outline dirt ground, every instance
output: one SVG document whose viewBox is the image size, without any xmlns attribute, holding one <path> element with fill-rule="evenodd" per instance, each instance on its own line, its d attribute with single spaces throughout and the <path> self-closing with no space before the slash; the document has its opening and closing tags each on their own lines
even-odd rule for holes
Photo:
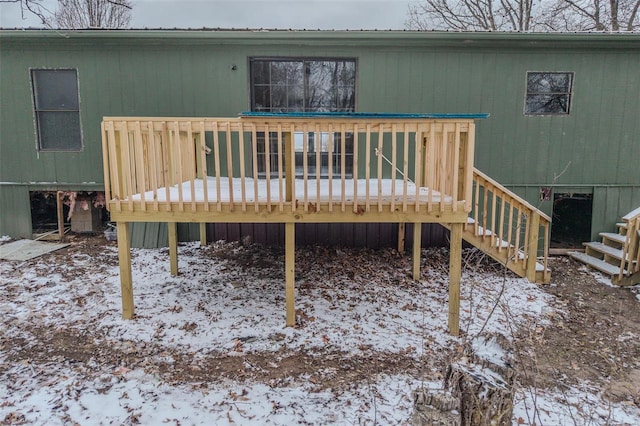
<svg viewBox="0 0 640 426">
<path fill-rule="evenodd" d="M 554 296 L 564 309 L 552 316 L 551 326 L 522 329 L 515 343 L 516 367 L 521 382 L 541 388 L 573 385 L 582 381 L 588 381 L 601 389 L 613 402 L 630 401 L 640 407 L 640 312 L 635 289 L 611 287 L 598 280 L 580 264 L 566 257 L 558 257 L 551 260 L 552 283 L 541 287 Z M 208 384 L 225 378 L 257 380 L 275 386 L 302 375 L 309 375 L 318 388 L 345 389 L 354 383 L 365 381 L 379 373 L 394 374 L 403 372 L 419 375 L 428 370 L 431 377 L 435 379 L 442 367 L 460 352 L 460 347 L 450 349 L 449 353 L 432 354 L 428 363 L 409 355 L 405 356 L 368 351 L 361 355 L 327 351 L 323 352 L 290 351 L 277 354 L 248 353 L 241 357 L 211 352 L 205 361 L 195 364 L 189 353 L 172 353 L 172 363 L 149 362 L 161 349 L 151 343 L 121 342 L 120 347 L 104 346 L 93 330 L 74 330 L 34 327 L 28 331 L 36 339 L 0 339 L 0 350 L 11 354 L 9 361 L 51 362 L 57 360 L 68 364 L 89 363 L 95 359 L 114 365 L 125 365 L 159 375 L 167 382 Z M 65 273 L 64 261 L 79 253 L 103 258 L 103 264 L 117 264 L 117 256 L 103 257 L 102 244 L 112 244 L 97 236 L 72 238 L 72 246 L 52 254 L 59 258 L 60 273 Z M 237 258 L 237 262 L 254 262 L 253 268 L 282 255 L 281 249 L 271 249 L 254 246 L 261 254 Z M 391 267 L 410 271 L 410 257 L 397 255 L 384 260 Z M 489 260 L 483 267 L 496 268 Z M 446 262 L 446 259 L 433 259 L 434 262 Z M 86 272 L 75 269 L 74 274 L 82 274 Z M 326 265 L 328 272 L 336 265 Z M 214 254 L 223 257 L 225 252 Z M 324 261 L 314 256 L 315 261 Z"/>
</svg>

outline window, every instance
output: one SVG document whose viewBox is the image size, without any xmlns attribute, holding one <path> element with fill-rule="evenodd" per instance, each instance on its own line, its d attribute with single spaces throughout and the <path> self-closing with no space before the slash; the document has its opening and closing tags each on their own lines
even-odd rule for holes
<svg viewBox="0 0 640 426">
<path fill-rule="evenodd" d="M 53 70 L 31 70 L 36 130 L 37 134 L 38 149 L 42 151 L 79 151 L 82 147 L 82 137 L 80 121 L 77 71 L 73 69 L 57 69 Z"/>
<path fill-rule="evenodd" d="M 254 112 L 351 112 L 355 110 L 355 78 L 356 72 L 355 59 L 327 60 L 256 59 L 251 59 L 251 107 Z"/>
<path fill-rule="evenodd" d="M 354 59 L 250 59 L 251 107 L 252 111 L 281 113 L 296 112 L 353 112 L 355 108 L 356 63 Z M 294 134 L 294 144 L 297 176 L 302 174 L 305 137 L 307 145 L 308 176 L 328 177 L 329 163 L 331 161 L 333 174 L 337 176 L 341 174 L 341 133 L 310 132 Z M 353 135 L 349 132 L 345 137 L 345 175 L 351 177 L 353 168 Z M 269 135 L 270 169 L 272 174 L 277 174 L 277 135 Z M 265 135 L 258 135 L 258 170 L 260 175 L 266 173 L 265 146 Z M 316 164 L 319 152 L 320 164 Z"/>
<path fill-rule="evenodd" d="M 569 115 L 574 74 L 571 72 L 527 72 L 526 91 L 526 98 L 524 111 L 525 115 Z"/>
</svg>

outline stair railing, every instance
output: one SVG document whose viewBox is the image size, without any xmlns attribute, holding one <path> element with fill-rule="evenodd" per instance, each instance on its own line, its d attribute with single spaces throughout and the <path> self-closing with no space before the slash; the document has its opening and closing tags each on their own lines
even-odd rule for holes
<svg viewBox="0 0 640 426">
<path fill-rule="evenodd" d="M 474 168 L 473 179 L 472 211 L 466 227 L 472 227 L 475 235 L 489 243 L 493 252 L 510 264 L 511 269 L 516 268 L 523 272 L 529 281 L 538 281 L 549 282 L 550 276 L 548 264 L 551 218 L 519 196 L 478 170 Z"/>
<path fill-rule="evenodd" d="M 618 280 L 622 280 L 626 274 L 631 275 L 640 272 L 640 208 L 638 208 L 621 218 L 626 225 L 626 236 L 624 244 L 622 246 L 622 256 L 618 278 Z"/>
</svg>

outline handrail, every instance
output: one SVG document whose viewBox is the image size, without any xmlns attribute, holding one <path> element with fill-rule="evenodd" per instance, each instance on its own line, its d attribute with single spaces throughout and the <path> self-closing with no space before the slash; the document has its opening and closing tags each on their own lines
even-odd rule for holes
<svg viewBox="0 0 640 426">
<path fill-rule="evenodd" d="M 640 271 L 640 208 L 637 208 L 623 217 L 622 219 L 626 226 L 625 240 L 622 246 L 622 252 L 620 268 L 618 279 L 622 280 L 625 274 L 631 275 Z"/>
<path fill-rule="evenodd" d="M 200 209 L 220 212 L 224 207 L 234 211 L 279 212 L 352 211 L 356 213 L 394 209 L 422 211 L 471 210 L 471 172 L 473 165 L 474 121 L 469 119 L 379 118 L 239 117 L 229 118 L 169 117 L 104 117 L 102 126 L 105 184 L 108 207 L 118 212 L 139 210 L 193 211 Z M 393 179 L 389 195 L 381 188 Z"/>
<path fill-rule="evenodd" d="M 473 183 L 473 207 L 467 227 L 472 227 L 474 234 L 484 241 L 488 241 L 490 247 L 506 262 L 524 272 L 530 281 L 535 281 L 536 272 L 543 272 L 544 280 L 548 282 L 548 265 L 551 218 L 519 196 L 478 170 L 474 168 Z M 540 241 L 542 244 L 541 265 L 538 260 Z"/>
</svg>

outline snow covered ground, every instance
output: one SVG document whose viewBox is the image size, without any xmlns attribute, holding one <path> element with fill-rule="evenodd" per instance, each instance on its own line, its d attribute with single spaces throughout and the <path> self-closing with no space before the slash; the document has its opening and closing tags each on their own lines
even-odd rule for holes
<svg viewBox="0 0 640 426">
<path fill-rule="evenodd" d="M 422 281 L 409 280 L 410 260 L 391 251 L 343 250 L 331 248 L 301 248 L 296 253 L 296 305 L 298 328 L 284 328 L 284 259 L 279 251 L 219 242 L 202 248 L 192 242 L 179 246 L 179 277 L 170 276 L 167 250 L 133 249 L 133 274 L 136 320 L 122 321 L 116 244 L 110 242 L 85 250 L 78 246 L 23 263 L 0 262 L 0 332 L 3 341 L 0 356 L 0 420 L 5 424 L 176 424 L 409 424 L 413 406 L 412 391 L 421 387 L 441 388 L 442 370 L 464 342 L 447 334 L 447 291 L 446 250 L 423 251 Z M 496 333 L 511 337 L 518 327 L 541 328 L 557 308 L 552 297 L 527 281 L 471 265 L 473 258 L 466 256 L 460 324 L 465 336 Z M 640 424 L 640 412 L 635 406 L 607 403 L 596 389 L 586 383 L 579 388 L 548 390 L 519 387 L 513 424 Z M 387 368 L 385 364 L 397 357 L 416 367 L 406 370 Z M 493 358 L 501 354 L 481 344 L 475 350 Z M 360 362 L 372 371 L 356 371 Z"/>
</svg>

